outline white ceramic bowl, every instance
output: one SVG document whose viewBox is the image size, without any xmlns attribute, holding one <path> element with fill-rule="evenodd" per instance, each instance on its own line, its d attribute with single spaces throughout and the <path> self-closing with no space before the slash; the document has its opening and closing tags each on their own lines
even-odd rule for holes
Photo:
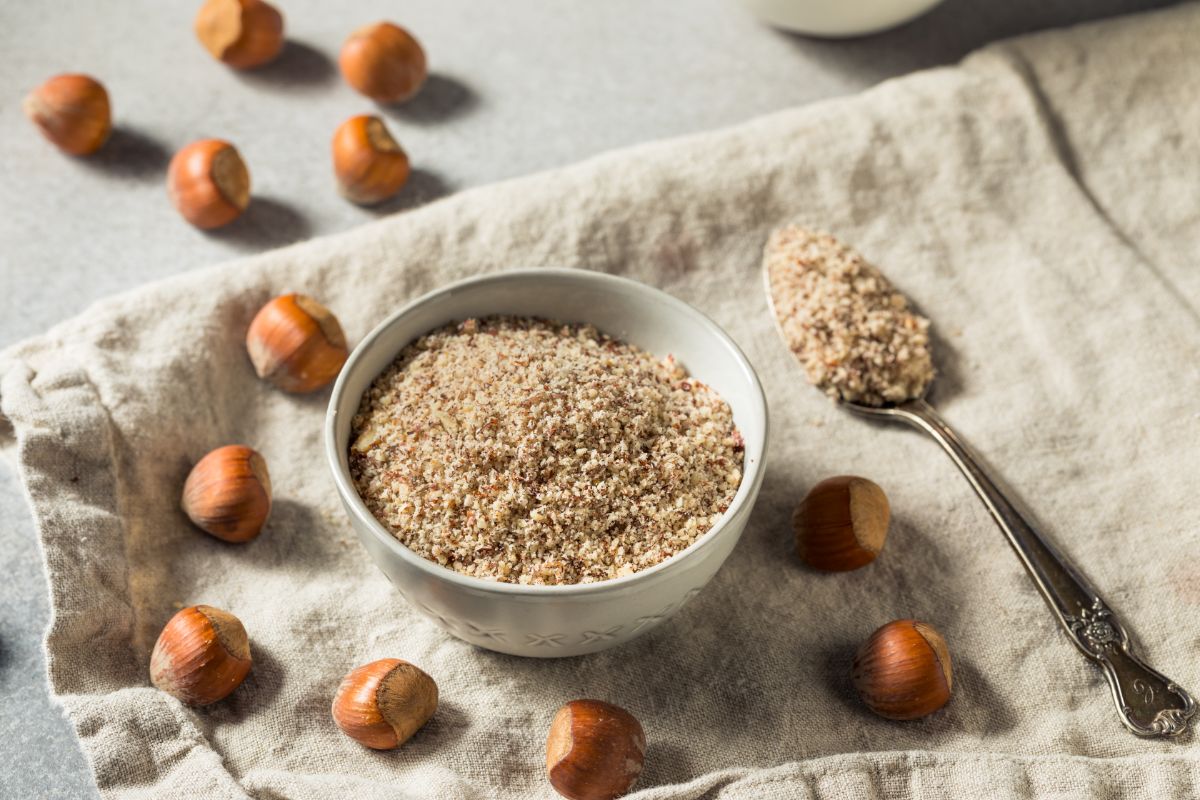
<svg viewBox="0 0 1200 800">
<path fill-rule="evenodd" d="M 627 641 L 659 625 L 703 589 L 735 546 L 746 524 L 763 478 L 769 413 L 759 380 L 744 354 L 720 328 L 697 310 L 665 293 L 631 280 L 585 270 L 544 268 L 516 270 L 469 279 L 422 296 L 387 318 L 355 348 L 334 386 L 325 425 L 325 449 L 341 499 L 360 538 L 375 562 L 414 607 L 453 635 L 483 648 L 522 656 L 561 657 L 595 652 Z M 743 480 L 729 508 L 714 527 L 683 552 L 651 568 L 626 577 L 589 584 L 532 586 L 495 582 L 462 575 L 416 555 L 392 536 L 370 513 L 352 483 L 347 463 L 351 420 L 367 387 L 409 342 L 447 322 L 496 314 L 546 317 L 567 322 L 583 322 L 662 357 L 672 353 L 692 375 L 713 387 L 730 405 L 745 443 Z"/>
<path fill-rule="evenodd" d="M 901 25 L 925 13 L 943 0 L 741 0 L 753 13 L 771 25 L 809 35 L 833 38 L 841 38 L 873 34 Z"/>
</svg>

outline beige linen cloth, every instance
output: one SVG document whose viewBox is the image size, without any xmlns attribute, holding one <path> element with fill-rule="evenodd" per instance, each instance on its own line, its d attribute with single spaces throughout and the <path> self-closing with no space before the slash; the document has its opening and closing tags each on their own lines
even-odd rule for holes
<svg viewBox="0 0 1200 800">
<path fill-rule="evenodd" d="M 936 445 L 909 429 L 872 426 L 846 415 L 808 385 L 777 337 L 760 288 L 760 251 L 770 229 L 793 219 L 828 229 L 863 249 L 934 320 L 941 373 L 933 398 L 1103 592 L 1162 671 L 1200 692 L 1200 510 L 1195 502 L 1200 455 L 1200 6 L 1187 7 L 999 44 L 946 68 L 887 83 L 860 96 L 782 113 L 724 131 L 635 148 L 550 173 L 473 191 L 351 232 L 188 275 L 111 299 L 0 357 L 3 435 L 29 491 L 50 577 L 54 619 L 47 639 L 50 684 L 74 721 L 104 795 L 115 798 L 553 798 L 542 769 L 545 729 L 556 707 L 572 697 L 607 698 L 641 718 L 650 742 L 639 798 L 1176 798 L 1200 797 L 1200 745 L 1135 739 L 1120 726 L 1102 675 L 1069 645 L 981 504 Z M 321 451 L 321 425 L 327 394 L 288 397 L 254 378 L 242 342 L 251 315 L 272 294 L 301 289 L 333 307 L 354 341 L 409 298 L 464 276 L 516 266 L 566 265 L 622 274 L 661 287 L 710 313 L 747 351 L 768 390 L 773 419 L 768 476 L 746 535 L 712 584 L 667 624 L 624 648 L 572 660 L 528 660 L 485 652 L 450 637 L 410 608 L 369 560 L 341 513 Z M 890 723 L 865 712 L 847 684 L 853 648 L 883 622 L 911 615 L 942 629 L 954 655 L 956 693 L 946 709 L 920 722 Z M 204 602 L 235 611 L 250 630 L 256 666 L 228 701 L 193 711 L 147 685 L 148 655 L 158 631 L 179 605 Z M 887 489 L 895 512 L 890 539 L 877 563 L 851 574 L 815 574 L 793 557 L 790 510 L 815 481 L 836 473 L 864 473 Z M 337 732 L 328 710 L 338 679 L 353 666 L 388 655 L 412 660 L 437 678 L 443 702 L 434 720 L 401 750 L 372 753 Z M 229 546 L 192 529 L 177 507 L 188 468 L 209 449 L 235 441 L 256 446 L 269 460 L 278 503 L 263 535 L 249 545 Z"/>
</svg>

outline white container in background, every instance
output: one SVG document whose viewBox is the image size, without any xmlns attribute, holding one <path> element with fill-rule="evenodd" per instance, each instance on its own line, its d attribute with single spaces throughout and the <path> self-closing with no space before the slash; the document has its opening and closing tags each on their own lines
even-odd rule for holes
<svg viewBox="0 0 1200 800">
<path fill-rule="evenodd" d="M 760 18 L 771 25 L 806 34 L 825 37 L 850 37 L 876 33 L 900 25 L 917 17 L 939 4 L 943 0 L 740 0 L 744 5 Z"/>
</svg>

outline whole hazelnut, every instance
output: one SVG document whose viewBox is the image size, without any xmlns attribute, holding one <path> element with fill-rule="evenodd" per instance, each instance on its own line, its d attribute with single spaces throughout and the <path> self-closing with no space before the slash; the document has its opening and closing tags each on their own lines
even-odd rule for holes
<svg viewBox="0 0 1200 800">
<path fill-rule="evenodd" d="M 203 531 L 224 541 L 239 543 L 249 541 L 258 535 L 270 514 L 271 506 L 271 483 L 265 460 L 259 453 L 244 445 L 229 445 L 211 451 L 194 466 L 185 481 L 181 505 L 190 520 Z"/>
<path fill-rule="evenodd" d="M 892 621 L 876 630 L 859 649 L 853 663 L 852 681 L 863 702 L 875 713 L 888 719 L 909 720 L 925 716 L 943 707 L 950 699 L 952 687 L 951 661 L 945 639 L 931 625 L 909 619 Z"/>
<path fill-rule="evenodd" d="M 276 8 L 261 0 L 206 0 L 198 12 L 194 22 L 195 35 L 213 57 L 236 69 L 249 69 L 261 66 L 275 59 L 282 50 L 284 42 L 284 19 Z"/>
<path fill-rule="evenodd" d="M 410 99 L 419 91 L 427 77 L 426 57 L 420 43 L 404 28 L 388 22 L 380 22 L 357 30 L 344 43 L 339 56 L 339 66 L 346 81 L 360 93 L 380 103 L 397 103 Z"/>
<path fill-rule="evenodd" d="M 332 143 L 333 163 L 340 190 L 347 199 L 360 204 L 378 203 L 392 196 L 401 189 L 407 180 L 410 170 L 407 155 L 390 134 L 382 121 L 376 116 L 360 115 L 351 118 L 342 123 L 335 132 Z"/>
<path fill-rule="evenodd" d="M 204 604 L 182 609 L 169 620 L 159 636 L 151 655 L 150 668 L 151 681 L 156 687 L 189 705 L 200 706 L 216 702 L 231 694 L 244 680 L 253 666 L 246 629 L 235 615 Z"/>
<path fill-rule="evenodd" d="M 90 76 L 79 74 L 63 74 L 50 79 L 34 90 L 23 101 L 23 112 L 41 131 L 44 136 L 62 150 L 73 155 L 88 155 L 99 149 L 108 139 L 112 129 L 110 101 L 106 90 L 102 84 Z"/>
<path fill-rule="evenodd" d="M 797 552 L 800 558 L 816 569 L 828 571 L 846 571 L 856 569 L 872 562 L 882 549 L 888 532 L 890 509 L 886 495 L 878 485 L 866 478 L 851 476 L 839 476 L 824 480 L 814 486 L 795 511 L 793 519 Z"/>
<path fill-rule="evenodd" d="M 336 724 L 348 736 L 369 748 L 384 750 L 398 747 L 406 741 L 432 717 L 438 707 L 438 688 L 432 678 L 414 665 L 398 659 L 389 658 L 375 661 L 354 669 L 341 682 L 333 700 L 332 714 Z"/>
<path fill-rule="evenodd" d="M 184 218 L 194 226 L 204 229 L 216 228 L 230 223 L 243 213 L 250 201 L 250 177 L 246 166 L 236 148 L 230 143 L 214 138 L 194 142 L 179 150 L 171 160 L 168 170 L 168 190 L 172 203 Z"/>
<path fill-rule="evenodd" d="M 547 741 L 546 764 L 549 781 L 559 794 L 572 800 L 610 800 L 629 792 L 637 781 L 643 767 L 646 742 L 642 726 L 631 713 L 615 705 L 597 700 L 582 699 L 569 702 L 558 710 L 552 721 Z"/>
<path fill-rule="evenodd" d="M 299 294 L 289 294 L 272 299 L 260 309 L 250 324 L 246 338 L 247 351 L 258 376 L 289 392 L 298 393 L 310 392 L 323 387 L 336 377 L 348 356 L 346 340 L 339 322 L 329 309 L 310 297 Z"/>
</svg>

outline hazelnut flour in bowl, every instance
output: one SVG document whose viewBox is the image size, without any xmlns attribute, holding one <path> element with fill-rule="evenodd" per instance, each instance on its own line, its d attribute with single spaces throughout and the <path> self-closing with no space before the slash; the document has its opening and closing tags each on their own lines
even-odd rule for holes
<svg viewBox="0 0 1200 800">
<path fill-rule="evenodd" d="M 452 635 L 477 646 L 521 656 L 560 657 L 591 653 L 621 644 L 662 624 L 700 593 L 732 551 L 744 531 L 763 480 L 769 420 L 764 392 L 751 364 L 728 334 L 697 310 L 665 292 L 626 278 L 580 269 L 537 268 L 505 271 L 459 281 L 411 301 L 384 320 L 355 347 L 334 386 L 325 423 L 325 455 L 351 524 L 371 558 L 407 601 L 396 613 L 418 612 Z"/>
<path fill-rule="evenodd" d="M 352 422 L 350 469 L 357 490 L 372 513 L 400 542 L 422 557 L 468 576 L 524 584 L 576 584 L 618 578 L 655 565 L 686 549 L 727 510 L 742 479 L 742 444 L 728 404 L 707 385 L 690 377 L 670 354 L 662 359 L 587 326 L 527 317 L 494 316 L 446 325 L 409 344 L 368 389 Z"/>
</svg>

